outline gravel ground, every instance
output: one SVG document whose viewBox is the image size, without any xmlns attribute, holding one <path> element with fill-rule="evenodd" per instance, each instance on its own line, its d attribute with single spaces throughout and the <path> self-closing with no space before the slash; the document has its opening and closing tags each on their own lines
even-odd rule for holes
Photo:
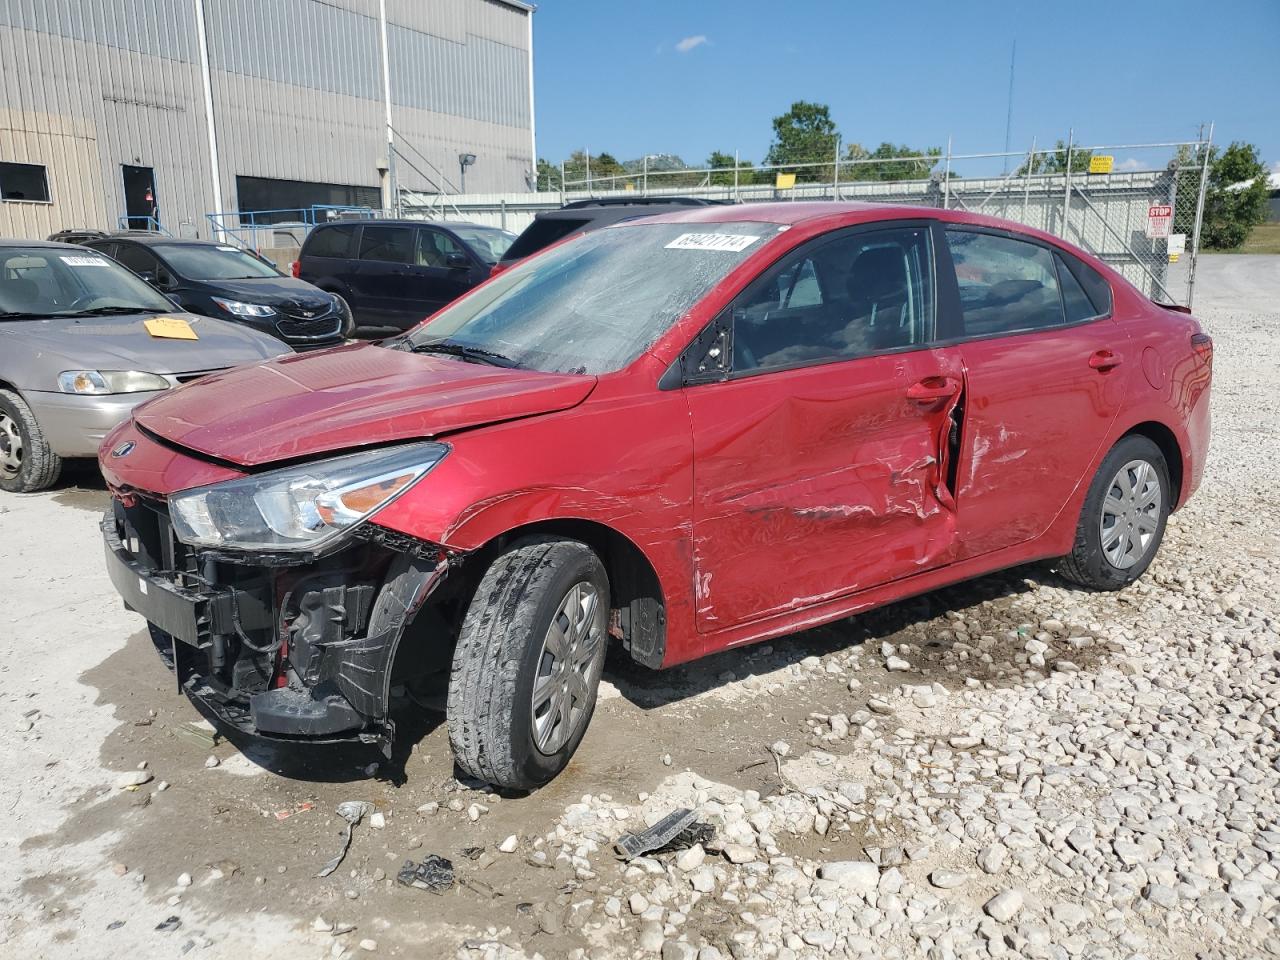
<svg viewBox="0 0 1280 960">
<path fill-rule="evenodd" d="M 0 890 L 0 955 L 29 957 L 170 956 L 355 956 L 769 958 L 841 957 L 1280 958 L 1280 503 L 1277 498 L 1280 257 L 1203 258 L 1197 310 L 1215 339 L 1214 444 L 1201 492 L 1170 522 L 1162 552 L 1141 583 L 1117 595 L 1074 591 L 1043 564 L 988 577 L 761 648 L 731 652 L 658 676 L 616 665 L 580 756 L 557 782 L 528 798 L 502 797 L 454 780 L 439 719 L 420 721 L 416 744 L 371 774 L 372 756 L 343 751 L 289 757 L 246 744 L 212 743 L 99 570 L 96 518 L 106 499 L 91 472 L 51 495 L 0 498 L 0 562 L 9 584 L 0 616 L 9 636 L 0 660 Z M 694 807 L 715 833 L 705 844 L 619 863 L 611 842 L 680 806 Z M 453 859 L 459 883 L 440 897 L 394 884 L 400 862 L 430 853 Z M 374 803 L 341 869 L 323 881 L 313 876 L 340 844 L 336 802 L 352 799 Z"/>
</svg>

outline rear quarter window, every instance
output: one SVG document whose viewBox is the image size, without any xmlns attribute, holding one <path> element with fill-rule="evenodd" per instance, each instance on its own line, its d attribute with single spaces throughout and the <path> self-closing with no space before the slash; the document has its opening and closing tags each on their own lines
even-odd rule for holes
<svg viewBox="0 0 1280 960">
<path fill-rule="evenodd" d="M 306 256 L 337 258 L 346 258 L 350 256 L 351 239 L 355 229 L 354 225 L 344 225 L 340 226 L 323 226 L 313 229 L 305 243 L 301 255 Z"/>
<path fill-rule="evenodd" d="M 1064 269 L 1069 272 L 1083 289 L 1091 304 L 1096 316 L 1102 316 L 1110 314 L 1112 310 L 1112 291 L 1109 283 L 1098 271 L 1076 257 L 1059 251 L 1057 255 L 1061 273 Z"/>
</svg>

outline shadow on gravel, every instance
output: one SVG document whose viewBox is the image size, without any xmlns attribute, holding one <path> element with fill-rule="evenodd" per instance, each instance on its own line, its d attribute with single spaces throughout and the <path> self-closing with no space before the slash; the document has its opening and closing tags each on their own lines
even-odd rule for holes
<svg viewBox="0 0 1280 960">
<path fill-rule="evenodd" d="M 58 482 L 54 486 L 52 499 L 61 505 L 102 514 L 109 504 L 109 496 L 106 491 L 106 485 L 95 460 L 87 459 L 65 460 Z"/>
<path fill-rule="evenodd" d="M 772 652 L 765 657 L 757 647 L 734 648 L 666 671 L 654 672 L 636 664 L 620 649 L 612 647 L 604 675 L 628 701 L 645 710 L 665 706 L 753 676 L 773 673 L 810 657 L 821 657 L 862 644 L 877 646 L 879 642 L 919 628 L 951 611 L 964 612 L 985 603 L 1010 598 L 1031 591 L 1036 584 L 1060 585 L 1063 581 L 1043 562 L 1002 571 L 897 602 L 826 625 L 771 641 Z M 926 650 L 945 648 L 949 642 L 934 638 L 921 645 L 913 636 L 912 641 Z"/>
</svg>

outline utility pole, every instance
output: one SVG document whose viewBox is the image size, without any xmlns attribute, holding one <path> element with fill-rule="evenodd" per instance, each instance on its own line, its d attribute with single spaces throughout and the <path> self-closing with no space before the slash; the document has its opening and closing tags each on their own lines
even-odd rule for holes
<svg viewBox="0 0 1280 960">
<path fill-rule="evenodd" d="M 1013 42 L 1011 53 L 1007 110 L 1004 150 L 1005 155 L 1002 167 L 1002 173 L 1007 173 L 1008 158 L 1011 142 L 1011 130 L 1016 58 L 1016 38 Z"/>
</svg>

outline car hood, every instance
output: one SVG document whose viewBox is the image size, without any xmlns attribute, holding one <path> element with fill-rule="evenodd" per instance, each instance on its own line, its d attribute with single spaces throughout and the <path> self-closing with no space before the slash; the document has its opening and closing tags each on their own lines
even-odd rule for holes
<svg viewBox="0 0 1280 960">
<path fill-rule="evenodd" d="M 586 399 L 597 381 L 592 377 L 493 367 L 445 357 L 396 351 L 363 342 L 307 354 L 293 356 L 207 378 L 139 407 L 134 416 L 139 426 L 163 439 L 209 457 L 247 467 L 366 446 L 428 438 L 461 429 L 567 409 Z"/>
<path fill-rule="evenodd" d="M 53 382 L 59 372 L 71 369 L 136 370 L 160 374 L 173 374 L 220 369 L 292 353 L 289 347 L 275 338 L 242 325 L 174 311 L 169 315 L 187 320 L 199 339 L 186 340 L 152 337 L 143 323 L 157 315 L 151 313 L 101 317 L 53 317 L 44 319 L 0 322 L 0 335 L 4 342 L 4 366 L 15 363 L 18 379 Z M 33 389 L 53 389 L 42 387 L 33 384 Z"/>
<path fill-rule="evenodd" d="M 290 277 L 271 277 L 196 281 L 211 292 L 224 298 L 275 306 L 289 303 L 304 308 L 328 308 L 333 302 L 331 297 L 308 282 Z"/>
</svg>

